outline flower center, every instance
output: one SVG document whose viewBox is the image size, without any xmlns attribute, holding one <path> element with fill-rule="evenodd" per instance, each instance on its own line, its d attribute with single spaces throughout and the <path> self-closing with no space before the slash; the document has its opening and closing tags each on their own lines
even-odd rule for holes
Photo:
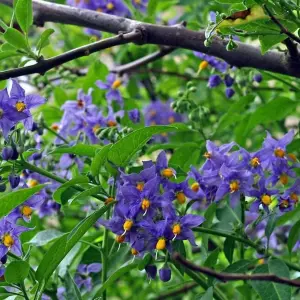
<svg viewBox="0 0 300 300">
<path fill-rule="evenodd" d="M 181 228 L 180 224 L 175 224 L 173 227 L 172 231 L 174 235 L 179 235 L 181 232 Z"/>
<path fill-rule="evenodd" d="M 297 160 L 297 158 L 295 154 L 291 153 L 287 155 L 289 156 L 289 157 L 292 161 L 296 162 Z"/>
<path fill-rule="evenodd" d="M 123 228 L 125 231 L 129 231 L 132 227 L 133 225 L 133 221 L 131 220 L 126 220 L 123 225 Z"/>
<path fill-rule="evenodd" d="M 120 244 L 121 243 L 123 243 L 125 239 L 125 235 L 117 235 L 115 239 L 116 242 Z"/>
<path fill-rule="evenodd" d="M 192 184 L 191 187 L 191 188 L 194 192 L 198 192 L 200 188 L 199 184 L 196 182 Z"/>
<path fill-rule="evenodd" d="M 210 152 L 205 152 L 203 156 L 208 159 L 210 159 L 212 157 L 212 153 Z"/>
<path fill-rule="evenodd" d="M 93 130 L 93 133 L 97 133 L 97 131 L 102 127 L 98 124 L 94 126 L 92 130 Z"/>
<path fill-rule="evenodd" d="M 270 196 L 266 194 L 262 196 L 261 199 L 262 203 L 267 206 L 269 206 L 271 204 L 272 200 Z"/>
<path fill-rule="evenodd" d="M 26 108 L 26 104 L 23 102 L 17 102 L 15 105 L 16 110 L 19 112 L 23 112 Z"/>
<path fill-rule="evenodd" d="M 260 165 L 260 161 L 258 157 L 255 157 L 251 159 L 250 163 L 252 167 L 258 167 Z"/>
<path fill-rule="evenodd" d="M 166 242 L 165 238 L 160 238 L 157 242 L 156 246 L 156 250 L 164 250 L 166 247 Z"/>
<path fill-rule="evenodd" d="M 281 204 L 280 202 L 280 207 L 283 208 L 288 208 L 289 204 L 288 200 L 282 200 Z"/>
<path fill-rule="evenodd" d="M 290 195 L 290 199 L 296 203 L 298 203 L 299 199 L 297 194 L 295 193 L 291 193 Z"/>
<path fill-rule="evenodd" d="M 33 212 L 33 209 L 30 207 L 26 205 L 22 207 L 21 211 L 22 215 L 28 218 L 30 218 Z"/>
<path fill-rule="evenodd" d="M 232 193 L 236 192 L 240 189 L 240 185 L 238 181 L 234 180 L 235 181 L 231 181 L 230 186 L 230 192 Z"/>
<path fill-rule="evenodd" d="M 112 197 L 108 197 L 105 201 L 105 205 L 107 205 L 113 201 L 114 201 L 114 198 Z"/>
<path fill-rule="evenodd" d="M 100 13 L 104 11 L 103 10 L 102 8 L 98 8 L 96 11 Z"/>
<path fill-rule="evenodd" d="M 170 123 L 174 123 L 175 122 L 175 118 L 172 116 L 171 115 L 168 119 L 169 124 Z"/>
<path fill-rule="evenodd" d="M 57 131 L 59 130 L 59 125 L 57 124 L 52 124 L 51 127 L 52 130 Z"/>
<path fill-rule="evenodd" d="M 141 0 L 135 0 L 133 1 L 137 4 L 141 4 Z"/>
<path fill-rule="evenodd" d="M 77 106 L 82 109 L 85 105 L 84 101 L 80 99 L 80 100 L 77 101 Z"/>
<path fill-rule="evenodd" d="M 174 173 L 172 169 L 168 168 L 167 168 L 163 170 L 162 170 L 161 174 L 163 174 L 161 175 L 167 178 L 172 178 L 170 177 L 174 176 Z"/>
<path fill-rule="evenodd" d="M 29 179 L 27 182 L 27 186 L 31 188 L 36 186 L 40 183 L 36 180 L 34 179 Z"/>
<path fill-rule="evenodd" d="M 155 110 L 151 110 L 149 114 L 150 114 L 151 118 L 152 117 L 156 116 L 157 112 Z"/>
<path fill-rule="evenodd" d="M 150 201 L 147 199 L 143 199 L 142 202 L 141 206 L 144 211 L 148 210 L 150 206 Z"/>
<path fill-rule="evenodd" d="M 282 184 L 285 185 L 288 183 L 288 179 L 289 179 L 287 175 L 283 173 L 283 174 L 280 175 L 280 179 L 279 179 Z"/>
<path fill-rule="evenodd" d="M 118 79 L 114 81 L 111 87 L 113 88 L 111 89 L 116 89 L 120 87 L 122 83 L 122 81 Z"/>
<path fill-rule="evenodd" d="M 182 192 L 178 192 L 176 195 L 176 199 L 177 198 L 179 204 L 184 204 L 186 202 L 186 198 L 184 193 L 181 191 Z"/>
<path fill-rule="evenodd" d="M 8 234 L 6 234 L 2 237 L 2 241 L 5 246 L 9 248 L 11 248 L 14 244 L 14 240 L 12 236 L 11 235 L 7 233 Z"/>
<path fill-rule="evenodd" d="M 276 148 L 274 151 L 274 155 L 277 157 L 282 158 L 285 156 L 285 151 L 279 148 Z"/>
<path fill-rule="evenodd" d="M 106 5 L 106 7 L 109 11 L 110 10 L 114 9 L 114 4 L 110 2 Z"/>
<path fill-rule="evenodd" d="M 136 249 L 132 248 L 131 249 L 132 256 L 133 254 L 134 256 L 139 254 L 139 253 Z"/>
<path fill-rule="evenodd" d="M 207 61 L 202 61 L 199 66 L 199 70 L 203 70 L 207 68 L 209 64 Z"/>
<path fill-rule="evenodd" d="M 107 122 L 107 126 L 110 127 L 115 127 L 117 124 L 117 122 L 112 120 L 110 120 Z"/>
<path fill-rule="evenodd" d="M 142 182 L 138 182 L 136 185 L 136 189 L 140 191 L 141 193 L 143 191 L 144 187 L 144 183 Z"/>
</svg>

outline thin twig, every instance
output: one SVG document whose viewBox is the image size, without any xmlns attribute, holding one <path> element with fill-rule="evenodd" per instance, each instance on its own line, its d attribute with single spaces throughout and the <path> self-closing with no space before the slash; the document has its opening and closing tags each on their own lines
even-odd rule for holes
<svg viewBox="0 0 300 300">
<path fill-rule="evenodd" d="M 274 274 L 252 274 L 250 275 L 246 274 L 228 273 L 218 272 L 214 270 L 209 268 L 196 265 L 187 260 L 178 253 L 173 253 L 173 259 L 181 264 L 187 268 L 194 271 L 202 273 L 206 275 L 214 277 L 218 279 L 223 282 L 232 281 L 243 280 L 247 280 L 266 281 L 279 283 L 291 286 L 300 287 L 300 280 L 294 280 L 286 278 L 280 277 Z"/>
<path fill-rule="evenodd" d="M 91 54 L 111 47 L 136 41 L 142 38 L 142 34 L 139 30 L 135 30 L 132 32 L 124 34 L 120 34 L 117 36 L 92 43 L 69 51 L 51 58 L 47 59 L 41 60 L 35 64 L 25 67 L 18 68 L 0 72 L 0 80 L 3 80 L 24 75 L 28 75 L 36 73 L 43 74 L 52 69 L 65 63 L 76 59 L 81 57 L 88 56 Z"/>
<path fill-rule="evenodd" d="M 156 300 L 161 300 L 173 297 L 175 297 L 182 294 L 187 292 L 193 289 L 199 285 L 195 282 L 191 282 L 193 283 L 186 284 L 179 288 L 171 291 L 169 292 L 164 293 L 153 299 Z"/>
</svg>

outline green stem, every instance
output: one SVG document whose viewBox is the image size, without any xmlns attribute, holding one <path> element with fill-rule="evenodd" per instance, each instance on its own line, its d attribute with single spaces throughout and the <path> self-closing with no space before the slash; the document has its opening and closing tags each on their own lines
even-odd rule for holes
<svg viewBox="0 0 300 300">
<path fill-rule="evenodd" d="M 29 300 L 29 297 L 28 297 L 24 283 L 25 282 L 21 282 L 21 284 L 20 285 L 25 299 L 28 300 Z"/>
<path fill-rule="evenodd" d="M 104 234 L 103 238 L 101 255 L 102 257 L 102 268 L 101 272 L 102 272 L 101 276 L 102 284 L 103 284 L 106 282 L 107 278 L 107 267 L 108 259 L 107 261 L 108 255 L 108 230 L 105 226 L 104 230 Z M 106 289 L 105 289 L 102 294 L 102 300 L 106 300 L 107 298 L 107 296 Z M 106 219 L 110 218 L 109 217 L 109 209 L 106 213 Z"/>
<path fill-rule="evenodd" d="M 281 78 L 276 75 L 275 75 L 272 73 L 264 71 L 263 73 L 264 73 L 277 80 L 287 85 L 295 90 L 295 91 L 300 92 L 300 88 Z"/>
<path fill-rule="evenodd" d="M 42 121 L 42 126 L 54 135 L 63 141 L 67 144 L 69 144 L 69 141 L 63 137 L 58 133 L 51 128 L 43 122 Z"/>
</svg>

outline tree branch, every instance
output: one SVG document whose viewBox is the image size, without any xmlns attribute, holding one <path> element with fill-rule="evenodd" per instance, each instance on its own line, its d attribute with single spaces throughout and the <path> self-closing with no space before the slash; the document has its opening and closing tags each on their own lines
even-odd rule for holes
<svg viewBox="0 0 300 300">
<path fill-rule="evenodd" d="M 291 286 L 300 287 L 300 280 L 294 280 L 286 278 L 276 276 L 275 274 L 251 274 L 253 275 L 244 274 L 228 273 L 218 272 L 212 269 L 206 267 L 198 266 L 194 264 L 187 260 L 178 253 L 173 253 L 173 259 L 181 264 L 187 268 L 195 271 L 200 272 L 206 275 L 215 277 L 216 278 L 223 282 L 229 281 L 246 280 L 269 281 L 284 284 Z"/>
<path fill-rule="evenodd" d="M 78 58 L 83 57 L 107 48 L 118 45 L 125 44 L 141 39 L 142 36 L 140 31 L 136 29 L 132 32 L 124 34 L 120 34 L 117 36 L 99 41 L 77 48 L 56 56 L 49 59 L 43 59 L 33 65 L 9 70 L 0 72 L 0 80 L 3 80 L 15 77 L 37 73 L 42 74 L 42 75 L 51 69 Z"/>
<path fill-rule="evenodd" d="M 120 17 L 89 10 L 51 3 L 39 0 L 33 0 L 35 24 L 42 25 L 46 22 L 53 22 L 87 27 L 103 31 L 117 34 L 120 32 L 131 32 L 135 29 L 140 29 L 143 34 L 143 41 L 139 37 L 135 42 L 139 43 L 154 44 L 178 48 L 183 48 L 191 50 L 198 51 L 224 59 L 228 64 L 238 67 L 248 67 L 275 72 L 300 78 L 300 62 L 291 59 L 285 53 L 281 53 L 277 51 L 270 51 L 263 55 L 261 53 L 260 48 L 249 45 L 245 43 L 237 42 L 238 47 L 233 51 L 227 51 L 226 48 L 227 41 L 217 37 L 213 38 L 212 43 L 210 47 L 205 47 L 204 43 L 205 39 L 205 31 L 194 31 L 174 26 L 163 26 L 140 22 Z M 13 0 L 0 0 L 0 2 L 8 5 L 12 5 Z"/>
<path fill-rule="evenodd" d="M 194 282 L 187 284 L 177 289 L 173 290 L 169 292 L 164 293 L 155 298 L 154 300 L 161 300 L 172 297 L 175 297 L 181 294 L 185 293 L 198 286 L 199 285 L 195 282 Z"/>
</svg>

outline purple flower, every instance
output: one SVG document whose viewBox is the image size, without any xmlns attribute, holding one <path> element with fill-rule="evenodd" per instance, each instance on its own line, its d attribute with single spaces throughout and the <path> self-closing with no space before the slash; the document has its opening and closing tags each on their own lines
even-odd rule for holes
<svg viewBox="0 0 300 300">
<path fill-rule="evenodd" d="M 8 178 L 11 188 L 11 189 L 15 189 L 17 186 L 18 188 L 18 186 L 20 182 L 20 176 L 17 174 L 11 173 L 13 174 L 10 174 Z"/>
<path fill-rule="evenodd" d="M 23 121 L 24 125 L 27 130 L 32 130 L 33 125 L 33 121 L 30 109 L 38 106 L 45 103 L 46 99 L 38 95 L 27 95 L 26 97 L 24 89 L 20 86 L 16 80 L 12 79 L 12 86 L 9 94 L 10 98 L 10 102 L 9 104 L 14 108 L 16 113 L 21 115 L 18 118 L 23 119 L 24 114 L 26 115 L 26 119 Z"/>
<path fill-rule="evenodd" d="M 229 66 L 226 62 L 218 59 L 213 56 L 199 52 L 195 52 L 197 51 L 193 52 L 195 56 L 205 61 L 210 65 L 217 70 L 222 73 L 225 73 L 227 70 Z"/>
<path fill-rule="evenodd" d="M 2 159 L 7 161 L 10 160 L 15 160 L 17 159 L 19 155 L 16 149 L 17 148 L 9 147 L 5 147 L 4 149 L 3 147 L 2 154 Z"/>
<path fill-rule="evenodd" d="M 248 196 L 253 197 L 255 197 L 256 200 L 251 204 L 250 209 L 251 212 L 257 212 L 259 211 L 259 207 L 261 204 L 265 211 L 269 212 L 269 206 L 272 202 L 272 196 L 278 194 L 278 190 L 271 190 L 266 188 L 266 182 L 264 177 L 263 177 L 259 180 L 258 185 L 258 189 L 252 189 L 248 191 Z"/>
<path fill-rule="evenodd" d="M 109 105 L 111 105 L 113 101 L 115 101 L 121 106 L 119 107 L 123 107 L 123 99 L 121 94 L 119 90 L 118 89 L 122 84 L 123 83 L 121 79 L 117 77 L 118 76 L 112 73 L 107 76 L 106 81 L 106 82 L 99 80 L 96 81 L 96 85 L 101 89 L 107 91 L 106 95 L 106 99 L 107 99 Z"/>
<path fill-rule="evenodd" d="M 235 80 L 228 74 L 226 74 L 224 80 L 224 84 L 225 82 L 226 87 L 231 87 L 233 85 Z"/>
<path fill-rule="evenodd" d="M 132 2 L 133 6 L 143 12 L 146 12 L 147 7 L 148 3 L 149 0 L 132 0 Z"/>
<path fill-rule="evenodd" d="M 172 168 L 168 167 L 168 162 L 165 151 L 163 151 L 158 155 L 156 163 L 156 171 L 158 175 L 159 176 L 163 179 L 169 179 L 173 177 L 176 177 L 176 171 Z"/>
<path fill-rule="evenodd" d="M 164 282 L 166 282 L 170 281 L 171 277 L 171 269 L 166 265 L 164 265 L 159 271 L 159 275 L 160 279 Z"/>
<path fill-rule="evenodd" d="M 19 238 L 20 234 L 26 231 L 30 231 L 30 228 L 28 228 L 16 225 L 10 222 L 9 218 L 5 217 L 0 220 L 0 236 L 1 240 L 0 249 L 0 255 L 1 259 L 4 255 L 6 255 L 8 251 L 12 251 L 15 255 L 20 256 L 22 255 L 22 251 L 20 242 Z"/>
<path fill-rule="evenodd" d="M 252 173 L 247 170 L 240 170 L 230 169 L 224 165 L 220 168 L 220 175 L 222 179 L 221 183 L 218 188 L 215 200 L 218 201 L 224 198 L 225 195 L 229 193 L 231 204 L 234 208 L 236 206 L 242 194 L 247 195 L 249 190 L 253 183 L 253 177 Z"/>
<path fill-rule="evenodd" d="M 97 11 L 119 16 L 124 16 L 129 15 L 129 11 L 128 9 L 124 4 L 122 0 L 95 0 L 95 3 L 97 7 Z"/>
<path fill-rule="evenodd" d="M 253 77 L 253 81 L 258 82 L 258 83 L 262 82 L 263 78 L 261 74 L 259 72 L 257 75 L 256 73 Z"/>
<path fill-rule="evenodd" d="M 289 198 L 294 204 L 295 205 L 297 204 L 299 200 L 300 190 L 300 178 L 297 178 L 293 185 L 290 188 L 286 189 L 282 196 L 283 199 L 285 199 Z"/>
<path fill-rule="evenodd" d="M 148 278 L 153 279 L 157 278 L 156 277 L 157 271 L 157 267 L 154 265 L 147 265 L 145 268 L 145 270 L 148 276 Z"/>
<path fill-rule="evenodd" d="M 186 201 L 186 196 L 190 199 L 196 199 L 198 195 L 190 187 L 188 183 L 188 180 L 186 180 L 180 183 L 176 183 L 168 181 L 165 183 L 164 187 L 166 191 L 167 192 L 163 195 L 166 197 L 171 201 L 176 200 L 180 204 L 184 204 Z"/>
<path fill-rule="evenodd" d="M 91 291 L 93 286 L 92 285 L 92 279 L 90 276 L 91 273 L 99 273 L 102 268 L 102 264 L 98 263 L 93 263 L 88 265 L 86 264 L 81 264 L 78 266 L 75 278 L 75 282 L 79 288 L 80 288 L 84 287 L 87 291 Z"/>
<path fill-rule="evenodd" d="M 81 171 L 83 168 L 84 164 L 82 160 L 77 157 L 75 156 L 77 155 L 69 154 L 63 154 L 60 159 L 59 163 L 59 167 L 64 170 L 69 169 L 72 165 L 76 164 L 77 165 L 79 170 Z"/>
<path fill-rule="evenodd" d="M 213 88 L 219 86 L 222 82 L 222 80 L 220 76 L 218 75 L 214 75 L 216 74 L 212 75 L 209 78 L 208 82 L 208 86 L 209 88 Z"/>
<path fill-rule="evenodd" d="M 226 88 L 225 94 L 228 99 L 232 98 L 233 97 L 235 93 L 234 89 L 230 88 Z"/>
<path fill-rule="evenodd" d="M 140 111 L 138 109 L 134 109 L 129 111 L 128 110 L 128 115 L 130 119 L 133 123 L 139 123 L 140 121 Z"/>
</svg>

